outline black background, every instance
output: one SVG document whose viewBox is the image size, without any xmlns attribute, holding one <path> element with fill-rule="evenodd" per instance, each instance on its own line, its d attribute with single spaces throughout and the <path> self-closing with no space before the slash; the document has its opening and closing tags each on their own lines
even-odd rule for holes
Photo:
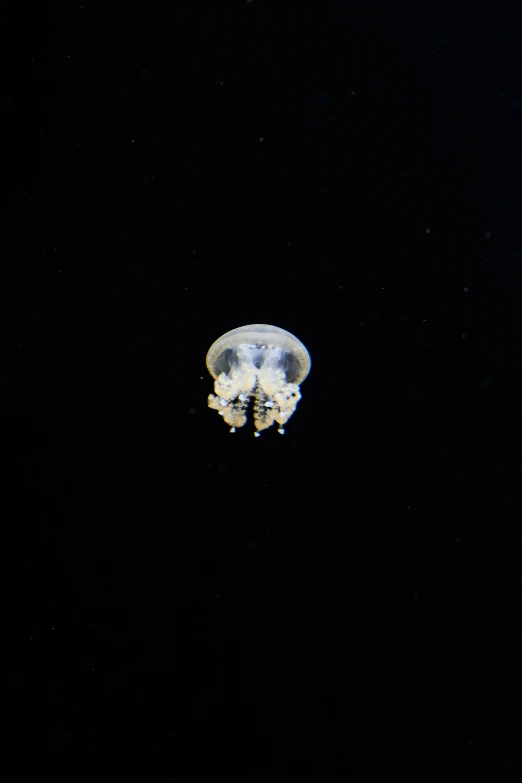
<svg viewBox="0 0 522 783">
<path fill-rule="evenodd" d="M 520 136 L 522 129 L 522 43 L 511 3 L 452 10 L 434 3 L 336 2 L 86 2 L 41 3 L 36 14 L 23 3 L 2 3 L 4 160 L 0 386 L 3 496 L 4 621 L 9 655 L 5 709 L 20 770 L 34 763 L 41 773 L 65 760 L 72 779 L 91 763 L 99 776 L 148 780 L 339 781 L 411 774 L 422 780 L 488 772 L 496 780 L 517 776 L 520 734 L 521 346 Z M 283 438 L 273 428 L 255 440 L 251 423 L 233 435 L 205 401 L 213 386 L 204 364 L 208 347 L 225 331 L 247 323 L 271 323 L 295 333 L 311 352 L 312 370 Z"/>
</svg>

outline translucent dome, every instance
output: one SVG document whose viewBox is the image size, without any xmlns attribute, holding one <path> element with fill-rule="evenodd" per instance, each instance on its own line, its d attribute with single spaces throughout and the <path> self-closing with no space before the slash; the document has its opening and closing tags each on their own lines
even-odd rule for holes
<svg viewBox="0 0 522 783">
<path fill-rule="evenodd" d="M 301 396 L 299 386 L 310 372 L 311 360 L 307 349 L 294 335 L 280 328 L 264 324 L 253 324 L 236 328 L 222 335 L 209 349 L 206 360 L 207 367 L 215 382 L 214 387 L 215 395 L 209 395 L 208 402 L 209 407 L 218 411 L 233 432 L 247 422 L 246 411 L 253 397 L 253 414 L 256 436 L 276 422 L 280 425 L 278 431 L 284 435 L 283 426 L 293 413 Z"/>
</svg>

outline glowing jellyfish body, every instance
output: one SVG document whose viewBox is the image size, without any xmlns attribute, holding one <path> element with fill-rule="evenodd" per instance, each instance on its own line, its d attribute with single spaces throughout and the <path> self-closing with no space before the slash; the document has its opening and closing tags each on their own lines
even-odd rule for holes
<svg viewBox="0 0 522 783">
<path fill-rule="evenodd" d="M 256 436 L 276 422 L 280 425 L 278 431 L 284 435 L 283 426 L 293 413 L 301 396 L 299 386 L 309 373 L 312 361 L 305 346 L 292 334 L 280 328 L 264 324 L 252 324 L 234 329 L 221 336 L 209 349 L 206 360 L 208 370 L 215 380 L 214 388 L 215 394 L 209 395 L 208 406 L 218 411 L 233 432 L 247 422 L 246 412 L 252 398 L 254 424 L 257 431 Z"/>
</svg>

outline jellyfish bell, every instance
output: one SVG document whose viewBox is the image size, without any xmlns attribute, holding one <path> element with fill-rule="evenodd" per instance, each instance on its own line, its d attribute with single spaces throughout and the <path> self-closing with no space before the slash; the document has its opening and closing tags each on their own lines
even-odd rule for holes
<svg viewBox="0 0 522 783">
<path fill-rule="evenodd" d="M 293 334 L 278 327 L 264 324 L 251 324 L 234 329 L 226 333 L 213 343 L 208 352 L 206 362 L 209 372 L 215 380 L 214 387 L 215 394 L 208 395 L 208 407 L 218 411 L 233 432 L 246 424 L 248 406 L 253 400 L 253 416 L 256 436 L 275 423 L 279 424 L 278 432 L 284 434 L 284 425 L 293 413 L 300 398 L 300 385 L 308 375 L 311 365 L 310 355 L 305 347 Z"/>
</svg>

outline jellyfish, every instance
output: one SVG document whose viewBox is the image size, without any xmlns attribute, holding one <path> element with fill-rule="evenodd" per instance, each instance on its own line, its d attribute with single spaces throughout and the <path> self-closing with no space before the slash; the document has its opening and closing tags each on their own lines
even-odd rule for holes
<svg viewBox="0 0 522 783">
<path fill-rule="evenodd" d="M 280 425 L 277 432 L 284 435 L 284 426 L 293 413 L 301 397 L 299 385 L 308 375 L 311 365 L 310 355 L 305 347 L 293 334 L 278 327 L 264 324 L 253 324 L 236 328 L 226 333 L 213 343 L 208 352 L 206 359 L 208 371 L 215 380 L 214 387 L 215 393 L 208 396 L 208 407 L 218 411 L 234 433 L 238 427 L 243 427 L 247 420 L 247 410 L 253 398 L 253 418 L 257 436 L 276 422 Z"/>
</svg>

